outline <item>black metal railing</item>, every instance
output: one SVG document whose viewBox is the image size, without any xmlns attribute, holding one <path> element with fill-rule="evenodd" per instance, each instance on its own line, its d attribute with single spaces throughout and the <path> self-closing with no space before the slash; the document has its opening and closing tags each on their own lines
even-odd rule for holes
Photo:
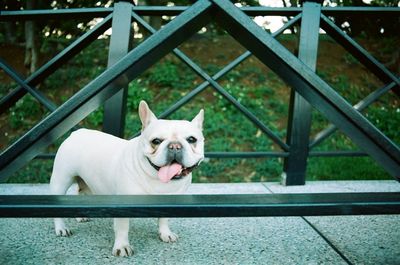
<svg viewBox="0 0 400 265">
<path fill-rule="evenodd" d="M 3 152 L 0 156 L 0 180 L 5 180 L 14 172 L 35 157 L 52 158 L 51 154 L 41 154 L 41 150 L 52 143 L 98 107 L 105 103 L 104 130 L 118 136 L 123 135 L 127 84 L 171 51 L 205 81 L 163 112 L 160 117 L 167 117 L 191 100 L 209 86 L 226 99 L 273 141 L 282 150 L 267 152 L 209 152 L 205 155 L 211 158 L 242 157 L 284 157 L 283 182 L 287 185 L 304 185 L 308 156 L 350 156 L 369 155 L 392 176 L 400 180 L 400 148 L 359 113 L 390 90 L 400 96 L 400 80 L 332 22 L 327 16 L 358 15 L 400 16 L 400 8 L 335 8 L 323 7 L 317 2 L 305 2 L 301 8 L 236 7 L 228 0 L 201 0 L 189 7 L 157 7 L 135 6 L 127 2 L 117 2 L 113 8 L 94 8 L 55 10 L 1 11 L 0 21 L 85 17 L 105 17 L 100 23 L 83 35 L 25 80 L 2 59 L 0 67 L 18 83 L 17 87 L 0 100 L 0 113 L 5 112 L 28 92 L 49 110 L 50 114 Z M 292 87 L 292 91 L 289 109 L 288 133 L 286 142 L 222 87 L 218 82 L 220 78 L 251 56 L 254 55 Z M 319 31 L 320 27 L 386 84 L 372 93 L 353 107 L 315 73 Z M 35 87 L 88 45 L 112 25 L 113 31 L 110 43 L 108 68 L 58 108 Z M 176 47 L 211 21 L 215 21 L 248 50 L 212 76 L 207 73 Z M 341 130 L 364 151 L 317 152 L 312 150 L 337 129 Z M 274 38 L 301 20 L 298 58 L 285 49 Z M 281 29 L 272 34 L 266 32 L 248 17 L 258 15 L 275 15 L 292 17 Z M 333 123 L 310 140 L 311 107 L 316 108 Z M 153 35 L 131 50 L 130 37 L 132 20 L 136 22 Z M 143 19 L 142 15 L 154 16 L 167 15 L 178 16 L 157 32 Z M 387 205 L 391 213 L 399 213 L 399 195 L 395 194 L 396 207 L 382 195 L 382 203 Z M 259 201 L 250 201 L 247 196 L 242 205 L 251 208 L 253 204 L 259 205 Z M 379 212 L 373 203 L 364 200 L 363 206 L 371 206 Z M 0 198 L 5 204 L 11 202 L 5 198 Z M 49 198 L 42 203 L 55 201 Z M 340 214 L 352 214 L 345 210 Z M 56 199 L 63 205 L 64 200 Z M 337 196 L 332 194 L 333 202 Z M 308 195 L 317 200 L 314 195 Z"/>
</svg>

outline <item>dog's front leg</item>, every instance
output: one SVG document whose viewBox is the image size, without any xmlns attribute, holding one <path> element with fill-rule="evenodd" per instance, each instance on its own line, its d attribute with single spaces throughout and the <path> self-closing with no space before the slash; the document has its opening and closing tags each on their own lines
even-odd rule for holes
<svg viewBox="0 0 400 265">
<path fill-rule="evenodd" d="M 175 242 L 178 240 L 178 236 L 170 230 L 168 223 L 168 218 L 159 218 L 158 223 L 159 221 L 159 235 L 160 239 L 164 242 L 170 243 L 171 242 Z"/>
<path fill-rule="evenodd" d="M 115 240 L 113 248 L 112 254 L 116 256 L 129 256 L 133 254 L 133 250 L 129 243 L 128 235 L 129 231 L 129 218 L 114 218 L 114 224 Z"/>
</svg>

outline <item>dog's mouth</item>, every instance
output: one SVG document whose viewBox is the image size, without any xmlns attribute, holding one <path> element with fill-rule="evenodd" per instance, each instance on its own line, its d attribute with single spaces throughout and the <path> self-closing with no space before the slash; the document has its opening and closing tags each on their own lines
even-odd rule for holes
<svg viewBox="0 0 400 265">
<path fill-rule="evenodd" d="M 147 159 L 152 167 L 158 172 L 158 176 L 161 182 L 166 183 L 167 183 L 171 180 L 177 180 L 181 179 L 191 173 L 198 165 L 198 163 L 194 165 L 191 167 L 185 167 L 175 160 L 171 161 L 172 162 L 164 166 L 160 167 L 152 163 L 148 157 Z"/>
</svg>

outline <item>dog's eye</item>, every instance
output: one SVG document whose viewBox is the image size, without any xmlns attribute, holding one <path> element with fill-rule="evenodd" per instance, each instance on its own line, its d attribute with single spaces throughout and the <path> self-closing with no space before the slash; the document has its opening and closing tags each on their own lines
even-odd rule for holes
<svg viewBox="0 0 400 265">
<path fill-rule="evenodd" d="M 197 142 L 197 139 L 195 137 L 191 136 L 186 139 L 188 143 L 193 144 Z"/>
<path fill-rule="evenodd" d="M 161 144 L 163 140 L 158 138 L 153 139 L 151 142 L 153 145 L 160 145 Z"/>
</svg>

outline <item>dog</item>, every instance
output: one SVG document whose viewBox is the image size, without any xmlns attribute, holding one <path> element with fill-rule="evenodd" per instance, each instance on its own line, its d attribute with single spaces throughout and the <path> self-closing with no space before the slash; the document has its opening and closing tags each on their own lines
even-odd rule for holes
<svg viewBox="0 0 400 265">
<path fill-rule="evenodd" d="M 130 140 L 126 140 L 98 131 L 86 129 L 80 129 L 74 132 L 60 145 L 55 158 L 50 183 L 50 192 L 54 195 L 64 195 L 71 186 L 76 183 L 79 187 L 73 194 L 120 195 L 169 194 L 180 194 L 185 193 L 192 181 L 192 170 L 199 165 L 204 158 L 204 138 L 202 133 L 204 116 L 203 109 L 196 115 L 192 121 L 182 120 L 169 120 L 157 119 L 145 101 L 141 101 L 138 110 L 142 126 L 141 135 Z M 129 218 L 114 218 L 115 241 L 111 253 L 116 256 L 129 256 L 133 254 L 133 249 L 128 240 Z M 160 239 L 165 242 L 175 242 L 179 237 L 169 229 L 168 218 L 159 218 L 158 229 Z M 72 234 L 62 218 L 54 218 L 56 236 L 68 236 Z M 77 218 L 78 221 L 86 221 L 86 218 Z"/>
</svg>

